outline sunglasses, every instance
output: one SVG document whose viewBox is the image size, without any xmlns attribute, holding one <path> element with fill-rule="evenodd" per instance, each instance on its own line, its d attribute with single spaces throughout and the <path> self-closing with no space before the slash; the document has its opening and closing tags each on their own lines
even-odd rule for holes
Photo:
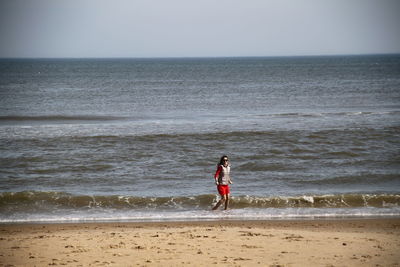
<svg viewBox="0 0 400 267">
<path fill-rule="evenodd" d="M 227 159 L 223 159 L 223 161 L 230 161 Z"/>
</svg>

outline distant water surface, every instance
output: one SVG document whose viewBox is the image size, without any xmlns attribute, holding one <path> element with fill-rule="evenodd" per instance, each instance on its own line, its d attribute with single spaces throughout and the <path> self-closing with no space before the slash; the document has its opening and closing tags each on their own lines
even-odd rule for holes
<svg viewBox="0 0 400 267">
<path fill-rule="evenodd" d="M 400 216 L 400 55 L 395 55 L 367 56 L 252 58 L 115 59 L 70 59 L 0 60 L 0 222 L 134 220 L 257 219 Z M 219 199 L 212 177 L 219 159 L 224 153 L 230 157 L 232 166 L 232 210 L 225 212 L 211 212 L 210 207 Z"/>
</svg>

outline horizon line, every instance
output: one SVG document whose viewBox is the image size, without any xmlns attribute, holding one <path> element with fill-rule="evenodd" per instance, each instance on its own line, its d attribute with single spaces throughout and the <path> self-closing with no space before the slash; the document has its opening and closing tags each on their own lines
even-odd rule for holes
<svg viewBox="0 0 400 267">
<path fill-rule="evenodd" d="M 383 56 L 400 55 L 400 51 L 396 53 L 371 53 L 349 54 L 325 54 L 291 55 L 255 56 L 158 56 L 150 57 L 152 56 L 138 57 L 129 56 L 103 57 L 0 57 L 0 60 L 6 60 L 15 59 L 19 60 L 28 59 L 36 60 L 57 59 L 212 59 L 235 58 L 287 58 L 292 57 L 290 58 L 299 57 L 297 58 L 306 57 L 333 57 L 356 56 Z"/>
</svg>

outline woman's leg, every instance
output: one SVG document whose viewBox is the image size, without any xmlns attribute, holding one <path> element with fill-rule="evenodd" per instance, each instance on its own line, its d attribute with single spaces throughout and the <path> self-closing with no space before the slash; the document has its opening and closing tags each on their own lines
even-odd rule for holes
<svg viewBox="0 0 400 267">
<path fill-rule="evenodd" d="M 226 200 L 226 196 L 228 195 L 222 195 L 221 198 L 217 203 L 212 210 L 215 210 L 219 208 L 221 204 L 222 205 Z"/>
<path fill-rule="evenodd" d="M 228 208 L 229 202 L 229 196 L 231 195 L 227 194 L 225 196 L 224 194 L 225 204 L 225 210 L 229 209 Z"/>
</svg>

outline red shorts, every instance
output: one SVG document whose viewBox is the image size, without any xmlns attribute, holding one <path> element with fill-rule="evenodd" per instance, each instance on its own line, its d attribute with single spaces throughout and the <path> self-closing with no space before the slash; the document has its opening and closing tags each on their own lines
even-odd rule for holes
<svg viewBox="0 0 400 267">
<path fill-rule="evenodd" d="M 230 193 L 230 190 L 229 185 L 217 185 L 217 187 L 219 194 L 223 196 L 224 195 L 226 195 Z"/>
</svg>

